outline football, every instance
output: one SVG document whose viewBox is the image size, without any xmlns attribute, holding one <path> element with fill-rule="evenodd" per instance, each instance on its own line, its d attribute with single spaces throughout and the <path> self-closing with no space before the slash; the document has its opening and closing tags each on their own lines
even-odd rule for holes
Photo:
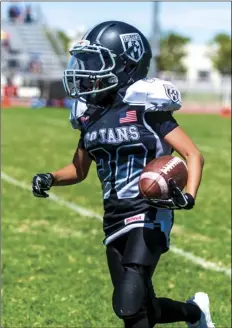
<svg viewBox="0 0 232 328">
<path fill-rule="evenodd" d="M 186 163 L 178 157 L 173 156 L 169 155 L 166 155 L 155 159 L 149 162 L 143 170 L 140 176 L 139 183 L 139 188 L 140 192 L 143 196 L 147 198 L 166 199 L 170 198 L 171 194 L 168 186 L 168 182 L 171 177 L 182 191 L 186 185 L 188 175 Z"/>
</svg>

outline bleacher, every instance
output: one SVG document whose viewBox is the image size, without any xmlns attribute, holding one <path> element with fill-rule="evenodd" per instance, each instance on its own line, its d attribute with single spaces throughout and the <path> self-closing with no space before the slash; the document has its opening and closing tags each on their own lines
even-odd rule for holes
<svg viewBox="0 0 232 328">
<path fill-rule="evenodd" d="M 4 64 L 6 60 L 13 56 L 18 59 L 21 69 L 21 73 L 28 78 L 37 79 L 50 80 L 54 80 L 61 79 L 66 60 L 66 56 L 64 51 L 60 45 L 58 40 L 52 34 L 59 49 L 59 54 L 55 51 L 49 39 L 46 34 L 46 29 L 44 25 L 38 22 L 36 22 L 29 24 L 20 23 L 2 22 L 1 28 L 10 35 L 10 42 L 11 48 L 17 53 L 13 55 L 6 55 L 6 53 L 3 54 L 2 57 Z M 26 66 L 33 54 L 37 54 L 42 65 L 41 74 L 32 74 L 25 69 Z"/>
</svg>

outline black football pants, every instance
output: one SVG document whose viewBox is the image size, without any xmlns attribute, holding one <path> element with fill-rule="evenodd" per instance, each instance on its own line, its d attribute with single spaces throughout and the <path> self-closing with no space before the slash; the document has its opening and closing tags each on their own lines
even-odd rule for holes
<svg viewBox="0 0 232 328">
<path fill-rule="evenodd" d="M 154 327 L 156 323 L 188 322 L 193 323 L 200 319 L 201 311 L 196 305 L 182 302 L 175 301 L 165 298 L 157 298 L 154 292 L 151 279 L 159 260 L 165 246 L 166 240 L 164 235 L 158 228 L 153 230 L 146 228 L 134 228 L 126 234 L 118 238 L 109 244 L 106 249 L 108 265 L 114 289 L 114 293 L 116 289 L 122 290 L 119 288 L 126 271 L 128 276 L 128 270 L 136 270 L 141 273 L 141 281 L 144 281 L 144 286 L 145 293 L 141 290 L 144 296 L 140 309 L 132 316 L 126 317 L 120 317 L 124 322 L 124 328 L 149 328 Z M 127 294 L 126 293 L 122 296 L 125 300 Z M 138 293 L 136 297 L 138 299 Z"/>
</svg>

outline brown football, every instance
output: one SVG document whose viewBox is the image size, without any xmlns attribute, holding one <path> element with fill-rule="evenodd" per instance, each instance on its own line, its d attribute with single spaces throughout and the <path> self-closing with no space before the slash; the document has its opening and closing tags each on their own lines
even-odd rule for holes
<svg viewBox="0 0 232 328">
<path fill-rule="evenodd" d="M 140 192 L 143 196 L 148 198 L 167 199 L 171 196 L 168 184 L 169 179 L 172 178 L 180 189 L 183 190 L 186 185 L 188 176 L 187 167 L 184 161 L 178 157 L 173 156 L 169 155 L 165 155 L 149 162 L 143 170 L 140 176 L 139 185 Z"/>
</svg>

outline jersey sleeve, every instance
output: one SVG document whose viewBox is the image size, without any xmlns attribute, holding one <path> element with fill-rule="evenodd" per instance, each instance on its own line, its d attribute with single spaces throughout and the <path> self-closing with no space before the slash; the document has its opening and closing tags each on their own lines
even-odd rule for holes
<svg viewBox="0 0 232 328">
<path fill-rule="evenodd" d="M 145 116 L 145 118 L 146 122 L 159 137 L 163 138 L 169 133 L 177 127 L 179 126 L 177 122 L 173 116 L 171 112 L 147 112 Z"/>
<path fill-rule="evenodd" d="M 86 103 L 84 101 L 80 100 L 75 100 L 73 104 L 70 112 L 69 119 L 71 124 L 74 130 L 75 129 L 81 130 L 82 127 L 78 120 L 78 118 L 79 118 L 84 114 L 87 109 Z"/>
<path fill-rule="evenodd" d="M 178 89 L 171 82 L 155 78 L 146 78 L 136 82 L 128 88 L 123 101 L 131 105 L 140 105 L 145 107 L 145 111 L 163 111 L 172 112 L 180 109 L 182 104 L 181 101 L 181 95 Z"/>
<path fill-rule="evenodd" d="M 160 111 L 173 112 L 180 109 L 182 104 L 181 99 L 181 95 L 178 89 L 171 82 L 162 80 L 158 80 L 156 84 L 154 84 L 154 89 L 147 93 L 147 98 L 145 111 Z"/>
</svg>

